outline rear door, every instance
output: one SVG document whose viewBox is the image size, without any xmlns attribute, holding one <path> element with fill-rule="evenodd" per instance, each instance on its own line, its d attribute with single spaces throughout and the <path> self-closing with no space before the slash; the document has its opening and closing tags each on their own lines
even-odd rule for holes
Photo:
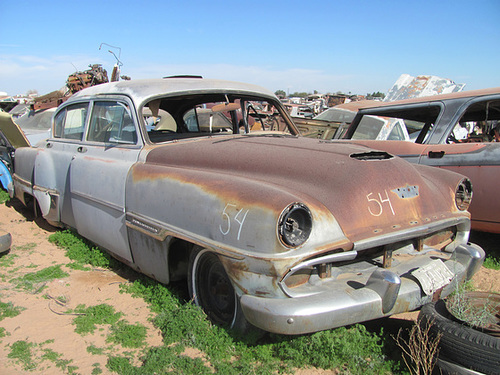
<svg viewBox="0 0 500 375">
<path fill-rule="evenodd" d="M 56 225 L 61 222 L 71 227 L 75 226 L 69 191 L 70 187 L 68 179 L 71 161 L 79 148 L 80 148 L 86 124 L 89 104 L 88 100 L 64 106 L 58 110 L 54 120 L 54 132 L 53 137 L 37 147 L 36 159 L 34 164 L 33 194 L 36 198 L 44 218 Z"/>
</svg>

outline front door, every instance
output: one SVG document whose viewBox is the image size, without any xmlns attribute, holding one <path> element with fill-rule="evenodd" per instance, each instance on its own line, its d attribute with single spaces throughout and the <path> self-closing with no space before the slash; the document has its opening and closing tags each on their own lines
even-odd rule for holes
<svg viewBox="0 0 500 375">
<path fill-rule="evenodd" d="M 130 107 L 126 102 L 116 101 L 100 101 L 93 103 L 86 139 L 77 150 L 71 162 L 70 171 L 70 184 L 71 204 L 75 220 L 75 226 L 80 234 L 125 260 L 132 261 L 125 222 L 125 185 L 127 175 L 131 167 L 137 160 L 141 147 L 136 126 L 131 115 Z"/>
</svg>

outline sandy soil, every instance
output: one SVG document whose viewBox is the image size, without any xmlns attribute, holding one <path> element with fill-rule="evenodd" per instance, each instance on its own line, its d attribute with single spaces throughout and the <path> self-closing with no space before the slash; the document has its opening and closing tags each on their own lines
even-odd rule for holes
<svg viewBox="0 0 500 375">
<path fill-rule="evenodd" d="M 47 348 L 61 354 L 61 359 L 72 361 L 68 365 L 78 367 L 77 372 L 81 374 L 90 374 L 97 365 L 105 374 L 109 373 L 105 366 L 107 355 L 90 354 L 86 349 L 91 345 L 118 353 L 122 349 L 105 342 L 107 330 L 96 330 L 94 334 L 82 335 L 75 333 L 73 320 L 76 316 L 64 314 L 79 305 L 93 306 L 103 303 L 114 306 L 115 310 L 124 314 L 123 318 L 130 323 L 140 323 L 148 327 L 148 345 L 153 346 L 161 345 L 161 333 L 148 321 L 151 313 L 144 301 L 119 292 L 119 284 L 129 282 L 126 275 L 119 275 L 108 270 L 77 271 L 62 267 L 70 276 L 65 278 L 48 282 L 40 293 L 30 293 L 16 289 L 9 280 L 54 265 L 64 265 L 69 263 L 62 250 L 47 241 L 48 237 L 54 229 L 41 220 L 32 221 L 30 212 L 24 209 L 18 201 L 14 200 L 6 205 L 0 205 L 0 229 L 12 233 L 13 245 L 10 253 L 15 255 L 14 264 L 0 268 L 0 301 L 4 303 L 10 302 L 25 309 L 18 316 L 1 320 L 0 324 L 8 333 L 7 337 L 0 338 L 0 374 L 22 374 L 26 373 L 60 374 L 64 372 L 55 366 L 54 362 L 38 360 L 36 371 L 26 371 L 21 364 L 8 357 L 11 345 L 21 339 L 37 344 L 32 351 L 40 358 Z M 500 271 L 483 269 L 473 278 L 477 289 L 500 292 Z M 396 315 L 395 319 L 415 319 L 416 313 Z M 486 246 L 498 246 L 499 235 L 490 239 Z M 312 372 L 305 370 L 299 374 L 327 374 L 333 372 L 323 371 Z M 128 353 L 134 351 L 127 348 Z"/>
</svg>

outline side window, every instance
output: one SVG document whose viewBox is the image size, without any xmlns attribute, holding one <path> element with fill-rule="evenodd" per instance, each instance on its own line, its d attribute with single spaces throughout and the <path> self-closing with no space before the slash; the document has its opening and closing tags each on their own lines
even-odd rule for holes
<svg viewBox="0 0 500 375">
<path fill-rule="evenodd" d="M 356 130 L 352 136 L 352 139 L 357 140 L 375 140 L 378 136 L 382 129 L 385 123 L 385 120 L 379 117 L 375 116 L 363 116 Z"/>
<path fill-rule="evenodd" d="M 131 115 L 129 107 L 125 104 L 120 102 L 106 101 L 104 102 L 95 102 L 93 107 L 87 139 L 88 141 L 112 143 L 123 144 L 137 144 L 137 133 Z"/>
<path fill-rule="evenodd" d="M 410 138 L 405 134 L 404 130 L 407 128 L 403 129 L 403 128 L 400 121 L 399 121 L 397 122 L 396 122 L 392 130 L 389 135 L 388 134 L 387 140 L 407 140 Z"/>
<path fill-rule="evenodd" d="M 497 128 L 500 118 L 500 100 L 493 101 L 483 101 L 474 103 L 468 107 L 460 119 L 454 126 L 448 135 L 446 141 L 448 143 L 485 142 L 496 141 L 497 137 L 500 139 L 497 135 L 500 128 Z"/>
<path fill-rule="evenodd" d="M 81 103 L 66 107 L 56 115 L 55 120 L 54 137 L 59 138 L 82 140 L 88 109 L 88 103 Z"/>
</svg>

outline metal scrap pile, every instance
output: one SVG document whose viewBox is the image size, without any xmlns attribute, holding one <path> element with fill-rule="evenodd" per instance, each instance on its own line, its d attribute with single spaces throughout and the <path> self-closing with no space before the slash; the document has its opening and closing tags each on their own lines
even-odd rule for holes
<svg viewBox="0 0 500 375">
<path fill-rule="evenodd" d="M 38 110 L 56 107 L 64 102 L 73 94 L 87 87 L 109 82 L 106 70 L 102 66 L 101 64 L 88 65 L 90 69 L 83 71 L 78 71 L 68 76 L 66 83 L 66 86 L 60 89 L 39 97 L 34 100 L 34 109 Z"/>
</svg>

